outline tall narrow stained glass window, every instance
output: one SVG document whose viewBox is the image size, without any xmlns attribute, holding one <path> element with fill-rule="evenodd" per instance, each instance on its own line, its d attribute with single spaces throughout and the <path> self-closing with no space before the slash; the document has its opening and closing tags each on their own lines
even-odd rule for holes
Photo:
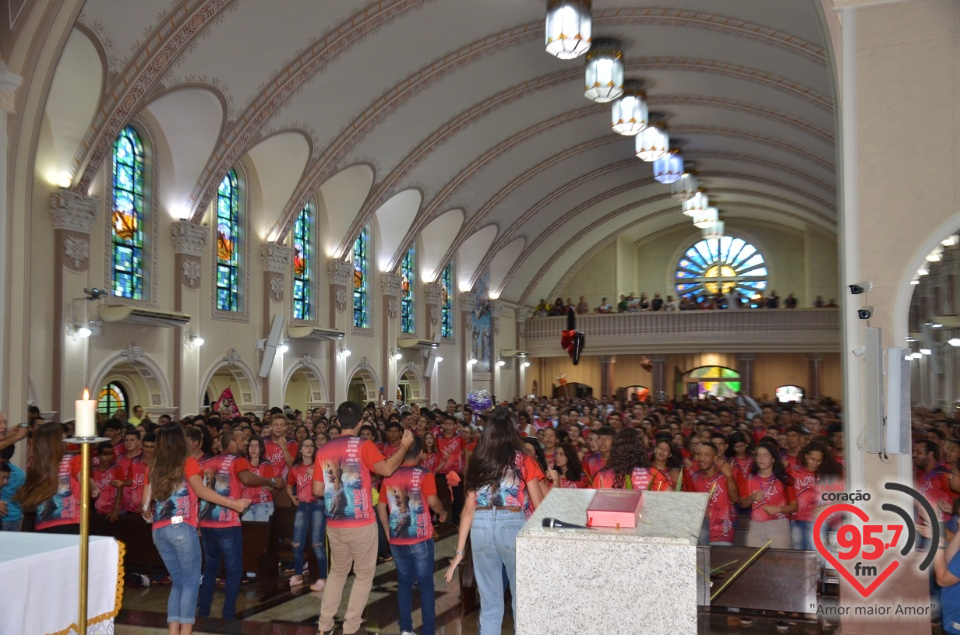
<svg viewBox="0 0 960 635">
<path fill-rule="evenodd" d="M 231 170 L 222 181 L 218 189 L 217 200 L 217 242 L 216 301 L 218 310 L 236 312 L 240 310 L 239 303 L 239 265 L 240 240 L 239 233 L 239 192 L 238 181 L 235 170 Z"/>
<path fill-rule="evenodd" d="M 144 153 L 140 137 L 132 127 L 126 127 L 114 142 L 113 163 L 112 259 L 112 292 L 114 296 L 143 301 L 144 273 L 144 204 L 143 200 L 144 184 Z"/>
<path fill-rule="evenodd" d="M 406 333 L 415 333 L 415 248 L 411 246 L 402 259 L 400 268 L 401 278 L 401 332 Z"/>
<path fill-rule="evenodd" d="M 311 270 L 313 258 L 312 249 L 312 237 L 313 221 L 310 206 L 305 206 L 298 216 L 294 226 L 293 239 L 293 318 L 300 320 L 309 320 L 313 318 Z"/>
<path fill-rule="evenodd" d="M 368 263 L 367 256 L 369 244 L 369 229 L 364 228 L 354 243 L 353 256 L 354 272 L 353 289 L 354 327 L 368 328 Z"/>
<path fill-rule="evenodd" d="M 441 276 L 442 290 L 440 308 L 441 306 L 441 337 L 449 339 L 453 337 L 452 284 L 453 277 L 452 266 L 452 262 L 443 269 Z"/>
<path fill-rule="evenodd" d="M 676 271 L 675 282 L 678 295 L 696 299 L 728 293 L 732 289 L 736 289 L 742 298 L 749 300 L 767 288 L 768 271 L 762 254 L 752 245 L 740 238 L 725 236 L 718 239 L 701 240 L 687 250 L 680 259 Z"/>
</svg>

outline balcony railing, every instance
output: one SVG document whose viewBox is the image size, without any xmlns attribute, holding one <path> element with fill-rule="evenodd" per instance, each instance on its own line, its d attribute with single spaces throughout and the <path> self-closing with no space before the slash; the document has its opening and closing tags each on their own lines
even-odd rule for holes
<svg viewBox="0 0 960 635">
<path fill-rule="evenodd" d="M 840 317 L 838 308 L 816 309 L 766 309 L 628 313 L 599 315 L 595 314 L 577 316 L 577 329 L 586 335 L 585 353 L 593 354 L 676 352 L 834 352 L 840 349 Z M 566 327 L 566 317 L 540 317 L 527 320 L 525 349 L 537 356 L 563 355 L 559 343 L 560 331 Z"/>
</svg>

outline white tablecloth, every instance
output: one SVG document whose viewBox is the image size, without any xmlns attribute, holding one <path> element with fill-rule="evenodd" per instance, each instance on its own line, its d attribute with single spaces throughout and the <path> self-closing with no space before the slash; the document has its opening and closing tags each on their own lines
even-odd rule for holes
<svg viewBox="0 0 960 635">
<path fill-rule="evenodd" d="M 31 533 L 0 532 L 0 604 L 3 608 L 0 617 L 0 635 L 45 635 L 64 632 L 73 626 L 75 633 L 79 609 L 79 536 L 46 535 Z M 119 609 L 117 596 L 119 557 L 119 546 L 116 540 L 108 537 L 92 536 L 90 540 L 88 590 L 88 622 L 102 616 L 111 617 L 87 628 L 89 633 L 113 632 L 113 617 Z"/>
</svg>

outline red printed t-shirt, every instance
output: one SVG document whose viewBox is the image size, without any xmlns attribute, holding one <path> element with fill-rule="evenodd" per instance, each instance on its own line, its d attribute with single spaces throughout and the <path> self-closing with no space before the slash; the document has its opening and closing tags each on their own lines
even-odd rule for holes
<svg viewBox="0 0 960 635">
<path fill-rule="evenodd" d="M 272 492 L 269 487 L 261 486 L 248 486 L 244 485 L 241 490 L 241 498 L 251 500 L 251 504 L 258 504 L 272 502 L 273 498 Z M 267 479 L 272 479 L 279 475 L 274 468 L 273 464 L 266 460 L 261 460 L 257 466 L 250 465 L 249 471 L 255 475 Z"/>
<path fill-rule="evenodd" d="M 736 512 L 730 497 L 728 478 L 718 470 L 714 476 L 707 478 L 702 471 L 696 471 L 692 473 L 690 478 L 694 491 L 711 494 L 708 503 L 708 512 L 711 543 L 718 542 L 733 542 L 736 519 Z"/>
<path fill-rule="evenodd" d="M 287 483 L 293 490 L 298 501 L 305 503 L 311 503 L 316 501 L 317 499 L 312 490 L 312 486 L 315 472 L 314 465 L 308 465 L 301 463 L 290 466 L 287 478 Z"/>
<path fill-rule="evenodd" d="M 198 497 L 187 481 L 193 476 L 203 474 L 200 464 L 192 457 L 187 457 L 184 468 L 184 478 L 178 488 L 164 501 L 152 501 L 153 522 L 152 529 L 157 530 L 172 523 L 174 518 L 180 518 L 183 522 L 195 527 L 197 526 L 197 517 Z M 146 477 L 149 484 L 149 470 Z"/>
<path fill-rule="evenodd" d="M 751 497 L 752 506 L 751 521 L 762 522 L 781 519 L 788 519 L 788 514 L 779 513 L 772 516 L 763 510 L 765 505 L 785 506 L 796 500 L 796 494 L 793 486 L 786 486 L 774 475 L 764 478 L 756 474 L 743 479 L 738 478 L 737 483 L 741 497 Z M 752 494 L 758 491 L 763 493 L 763 498 L 759 501 L 752 501 Z"/>
<path fill-rule="evenodd" d="M 525 508 L 528 502 L 527 491 L 527 483 L 532 480 L 542 480 L 544 476 L 541 469 L 534 459 L 522 452 L 516 452 L 514 464 L 506 469 L 499 483 L 493 486 L 488 485 L 476 490 L 476 503 L 478 507 L 492 506 Z"/>
<path fill-rule="evenodd" d="M 99 467 L 93 470 L 91 476 L 93 481 L 100 493 L 95 502 L 95 510 L 100 513 L 107 514 L 111 513 L 117 496 L 117 488 L 111 484 L 114 480 L 125 481 L 125 475 L 121 466 L 115 463 L 107 469 L 103 470 Z"/>
<path fill-rule="evenodd" d="M 265 451 L 264 458 L 274 465 L 278 471 L 278 475 L 286 479 L 288 469 L 282 447 L 271 438 L 264 438 Z M 290 439 L 286 439 L 285 441 L 288 452 L 294 457 L 298 456 L 299 449 L 296 440 Z"/>
<path fill-rule="evenodd" d="M 621 489 L 629 489 L 661 491 L 666 489 L 665 481 L 662 476 L 658 476 L 651 472 L 648 468 L 640 467 L 634 467 L 631 472 L 625 480 L 624 485 Z M 609 488 L 614 488 L 615 476 L 615 472 L 611 468 L 606 468 L 598 473 L 594 480 L 594 487 L 598 489 Z"/>
<path fill-rule="evenodd" d="M 950 487 L 950 468 L 941 462 L 928 472 L 919 469 L 916 474 L 916 484 L 919 491 L 935 509 L 940 521 L 948 521 L 951 515 L 939 509 L 938 504 L 945 499 L 952 505 L 953 499 Z"/>
<path fill-rule="evenodd" d="M 207 485 L 223 497 L 230 498 L 239 498 L 242 490 L 242 484 L 239 479 L 239 474 L 244 471 L 250 471 L 248 459 L 230 454 L 219 454 L 200 463 L 204 472 L 212 477 L 212 482 Z M 199 519 L 199 526 L 209 528 L 240 527 L 240 516 L 235 510 L 203 500 L 200 504 Z"/>
<path fill-rule="evenodd" d="M 788 469 L 788 473 L 794 481 L 793 487 L 796 493 L 796 499 L 798 503 L 798 511 L 791 515 L 791 520 L 802 521 L 813 521 L 815 517 L 819 494 L 817 487 L 819 479 L 816 474 L 804 468 L 798 466 Z"/>
<path fill-rule="evenodd" d="M 376 522 L 376 516 L 372 504 L 372 481 L 371 474 L 374 464 L 386 459 L 372 442 L 355 436 L 342 436 L 331 440 L 318 449 L 315 464 L 321 467 L 314 470 L 314 481 L 323 479 L 325 510 L 329 527 L 343 528 L 364 526 Z"/>
<path fill-rule="evenodd" d="M 390 544 L 399 545 L 409 545 L 433 539 L 433 531 L 428 500 L 429 496 L 436 495 L 435 480 L 430 472 L 419 466 L 400 467 L 393 475 L 385 478 L 380 490 L 380 502 L 386 504 L 388 509 L 389 539 Z"/>
<path fill-rule="evenodd" d="M 398 443 L 397 445 L 384 444 L 382 448 L 380 448 L 381 453 L 387 458 L 390 458 L 391 456 L 399 451 L 403 450 L 403 445 Z"/>
<path fill-rule="evenodd" d="M 605 466 L 605 461 L 603 460 L 600 452 L 596 452 L 586 457 L 582 463 L 583 469 L 592 480 Z"/>
<path fill-rule="evenodd" d="M 79 475 L 81 471 L 81 456 L 77 454 L 65 454 L 60 461 L 58 468 L 58 485 L 57 492 L 50 498 L 37 505 L 35 526 L 37 530 L 63 525 L 78 523 L 80 514 L 80 490 Z"/>
<path fill-rule="evenodd" d="M 463 473 L 464 463 L 464 455 L 466 448 L 466 443 L 462 436 L 456 434 L 448 439 L 446 436 L 441 435 L 436 438 L 436 442 L 440 456 L 437 471 L 438 474 L 446 474 L 450 472 Z"/>
<path fill-rule="evenodd" d="M 143 461 L 143 456 L 141 455 L 131 458 L 125 456 L 118 460 L 117 464 L 123 469 L 124 479 L 130 483 L 123 489 L 121 506 L 124 511 L 132 513 L 141 513 L 143 506 L 142 498 L 145 486 L 147 466 Z"/>
<path fill-rule="evenodd" d="M 589 481 L 587 475 L 583 474 L 579 480 L 575 481 L 569 480 L 563 476 L 560 477 L 560 483 L 558 487 L 563 488 L 568 488 L 572 489 L 577 488 L 589 488 Z M 553 487 L 552 481 L 551 481 L 549 486 Z"/>
<path fill-rule="evenodd" d="M 754 460 L 752 456 L 748 455 L 742 458 L 734 457 L 731 462 L 735 470 L 735 475 L 737 479 L 745 479 L 750 476 L 750 472 L 754 464 Z"/>
<path fill-rule="evenodd" d="M 439 461 L 439 453 L 435 452 L 431 453 L 424 453 L 423 458 L 421 461 L 420 466 L 429 472 L 435 473 L 438 467 Z"/>
</svg>

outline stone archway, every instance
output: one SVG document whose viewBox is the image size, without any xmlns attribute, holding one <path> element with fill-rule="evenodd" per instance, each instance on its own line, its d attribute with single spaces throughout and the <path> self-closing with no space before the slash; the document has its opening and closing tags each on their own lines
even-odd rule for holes
<svg viewBox="0 0 960 635">
<path fill-rule="evenodd" d="M 292 408 L 303 410 L 317 406 L 329 404 L 326 386 L 322 373 L 310 355 L 305 354 L 295 363 L 286 370 L 283 385 L 284 404 L 289 404 Z"/>
<path fill-rule="evenodd" d="M 418 369 L 413 364 L 408 364 L 398 372 L 397 400 L 401 400 L 406 403 L 421 406 L 426 404 L 426 386 Z"/>
<path fill-rule="evenodd" d="M 172 403 L 172 391 L 160 365 L 135 343 L 131 343 L 126 349 L 114 353 L 105 359 L 93 374 L 94 380 L 91 385 L 98 393 L 102 387 L 112 382 L 116 382 L 123 386 L 129 399 L 128 409 L 135 405 L 142 405 L 145 411 L 156 417 L 161 414 L 176 414 L 177 406 Z"/>
<path fill-rule="evenodd" d="M 252 368 L 240 355 L 236 350 L 231 348 L 223 357 L 209 368 L 202 383 L 208 403 L 212 403 L 217 400 L 225 388 L 230 388 L 237 406 L 243 411 L 261 405 L 261 387 L 259 379 Z M 203 404 L 197 404 L 197 408 L 202 408 Z"/>
<path fill-rule="evenodd" d="M 347 384 L 347 400 L 365 404 L 370 401 L 380 401 L 379 397 L 380 383 L 372 367 L 364 357 L 350 374 L 350 379 Z"/>
</svg>

